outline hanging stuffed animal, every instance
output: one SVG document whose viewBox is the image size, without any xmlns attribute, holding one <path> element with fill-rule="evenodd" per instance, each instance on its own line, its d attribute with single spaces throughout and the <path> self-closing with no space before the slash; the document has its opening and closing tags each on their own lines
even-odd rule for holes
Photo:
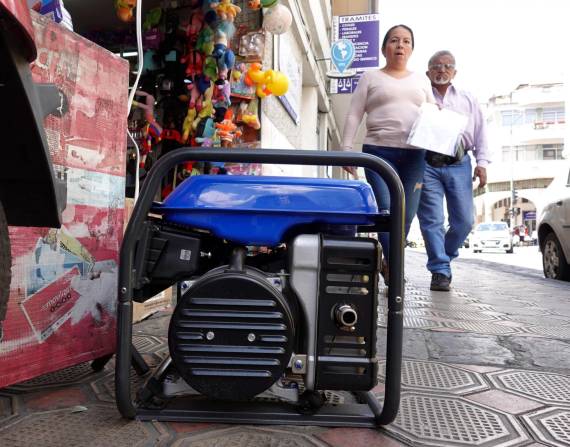
<svg viewBox="0 0 570 447">
<path fill-rule="evenodd" d="M 229 70 L 233 69 L 235 62 L 235 55 L 232 50 L 228 48 L 228 42 L 226 34 L 219 30 L 215 34 L 214 49 L 212 53 L 212 57 L 216 60 L 218 69 L 218 77 L 223 79 L 227 79 L 227 75 Z"/>
<path fill-rule="evenodd" d="M 237 14 L 241 12 L 241 8 L 233 4 L 231 0 L 222 0 L 215 6 L 215 10 L 220 20 L 223 21 L 233 22 Z"/>
<path fill-rule="evenodd" d="M 190 21 L 186 27 L 186 34 L 188 43 L 190 47 L 195 47 L 198 37 L 200 32 L 204 26 L 204 17 L 201 12 L 195 12 L 191 17 Z"/>
<path fill-rule="evenodd" d="M 204 98 L 202 102 L 202 107 L 199 111 L 192 125 L 194 131 L 196 131 L 200 123 L 204 119 L 209 118 L 213 115 L 214 109 L 212 99 L 214 88 L 212 84 L 204 94 Z"/>
<path fill-rule="evenodd" d="M 239 129 L 233 121 L 233 111 L 230 109 L 228 109 L 225 115 L 224 120 L 220 123 L 216 123 L 217 132 L 220 138 L 222 147 L 232 147 L 235 138 L 239 138 L 242 134 L 241 130 Z"/>
<path fill-rule="evenodd" d="M 231 90 L 229 81 L 224 79 L 217 79 L 214 84 L 214 92 L 212 100 L 215 108 L 228 108 L 231 104 Z"/>
<path fill-rule="evenodd" d="M 183 123 L 182 142 L 187 143 L 189 138 L 193 131 L 193 123 L 196 117 L 197 112 L 195 107 L 189 107 L 188 110 L 187 115 Z"/>
<path fill-rule="evenodd" d="M 246 106 L 242 113 L 242 121 L 247 125 L 256 130 L 260 130 L 261 126 L 258 114 L 258 99 L 252 99 Z"/>
<path fill-rule="evenodd" d="M 214 32 L 212 26 L 216 19 L 215 12 L 211 11 L 214 17 L 212 22 L 212 15 L 206 14 L 203 27 L 198 34 L 195 46 L 196 49 L 206 55 L 210 55 L 214 48 Z"/>
<path fill-rule="evenodd" d="M 249 0 L 248 3 L 248 7 L 253 10 L 257 10 L 261 9 L 261 0 Z"/>
<path fill-rule="evenodd" d="M 157 7 L 152 9 L 146 14 L 143 26 L 144 31 L 148 31 L 158 26 L 160 23 L 162 16 L 162 7 Z"/>
<path fill-rule="evenodd" d="M 218 0 L 203 0 L 202 3 L 202 9 L 205 13 L 206 12 L 213 10 L 218 3 Z"/>
<path fill-rule="evenodd" d="M 144 112 L 146 123 L 142 130 L 140 167 L 144 167 L 147 155 L 152 151 L 153 145 L 158 143 L 161 141 L 161 137 L 163 130 L 156 120 L 154 114 L 154 110 L 155 98 L 146 92 L 142 91 L 137 91 L 134 95 L 145 98 L 145 102 L 133 101 L 133 106 L 144 110 Z"/>
<path fill-rule="evenodd" d="M 203 61 L 202 54 L 198 51 L 189 46 L 188 53 L 181 58 L 180 61 L 182 64 L 186 64 L 186 76 L 192 77 L 201 74 L 203 69 Z"/>
<path fill-rule="evenodd" d="M 120 20 L 124 22 L 129 22 L 133 20 L 134 16 L 134 9 L 136 6 L 137 0 L 115 0 L 115 7 L 117 15 Z"/>
</svg>

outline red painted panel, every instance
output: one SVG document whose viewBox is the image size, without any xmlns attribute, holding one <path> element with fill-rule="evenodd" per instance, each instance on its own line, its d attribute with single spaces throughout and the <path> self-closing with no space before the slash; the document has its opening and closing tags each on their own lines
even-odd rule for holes
<svg viewBox="0 0 570 447">
<path fill-rule="evenodd" d="M 65 92 L 69 100 L 70 110 L 64 118 L 49 117 L 46 121 L 46 135 L 55 167 L 67 181 L 68 195 L 61 229 L 10 227 L 13 261 L 11 290 L 6 318 L 3 323 L 4 335 L 0 343 L 0 387 L 25 380 L 112 353 L 115 345 L 117 267 L 124 222 L 124 203 L 128 77 L 128 63 L 104 49 L 56 24 L 48 18 L 32 13 L 39 58 L 31 66 L 35 82 L 55 83 Z"/>
</svg>

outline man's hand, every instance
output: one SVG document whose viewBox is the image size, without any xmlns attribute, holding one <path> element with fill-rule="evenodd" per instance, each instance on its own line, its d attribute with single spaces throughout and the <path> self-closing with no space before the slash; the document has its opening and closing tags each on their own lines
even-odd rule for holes
<svg viewBox="0 0 570 447">
<path fill-rule="evenodd" d="M 478 187 L 483 187 L 485 186 L 487 182 L 487 178 L 486 169 L 485 167 L 477 166 L 474 170 L 473 180 L 474 182 L 477 177 L 479 178 L 479 183 Z"/>
<path fill-rule="evenodd" d="M 344 166 L 343 169 L 350 174 L 356 179 L 358 179 L 357 168 L 353 166 Z"/>
</svg>

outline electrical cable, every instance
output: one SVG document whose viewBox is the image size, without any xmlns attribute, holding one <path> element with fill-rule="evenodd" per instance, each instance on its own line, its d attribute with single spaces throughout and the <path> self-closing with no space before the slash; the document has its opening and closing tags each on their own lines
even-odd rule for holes
<svg viewBox="0 0 570 447">
<path fill-rule="evenodd" d="M 128 115 L 130 115 L 135 96 L 142 74 L 144 62 L 142 35 L 142 0 L 137 0 L 136 11 L 136 24 L 137 44 L 138 62 L 137 75 L 134 83 L 131 89 L 128 100 Z M 139 147 L 136 141 L 127 127 L 127 133 L 134 145 L 136 150 L 136 158 L 135 181 L 134 202 L 136 203 L 139 195 L 140 187 L 139 175 L 140 171 L 140 160 L 141 156 Z"/>
</svg>

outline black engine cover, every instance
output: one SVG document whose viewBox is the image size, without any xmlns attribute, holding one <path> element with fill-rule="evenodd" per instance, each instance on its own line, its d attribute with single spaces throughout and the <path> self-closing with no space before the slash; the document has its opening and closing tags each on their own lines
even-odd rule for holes
<svg viewBox="0 0 570 447">
<path fill-rule="evenodd" d="M 210 398 L 234 400 L 249 399 L 269 388 L 282 374 L 290 359 L 295 336 L 294 316 L 286 298 L 275 287 L 271 285 L 263 274 L 253 269 L 247 268 L 243 271 L 228 270 L 223 267 L 211 271 L 195 283 L 181 299 L 172 316 L 169 331 L 169 349 L 174 364 L 180 374 L 191 387 Z"/>
</svg>

